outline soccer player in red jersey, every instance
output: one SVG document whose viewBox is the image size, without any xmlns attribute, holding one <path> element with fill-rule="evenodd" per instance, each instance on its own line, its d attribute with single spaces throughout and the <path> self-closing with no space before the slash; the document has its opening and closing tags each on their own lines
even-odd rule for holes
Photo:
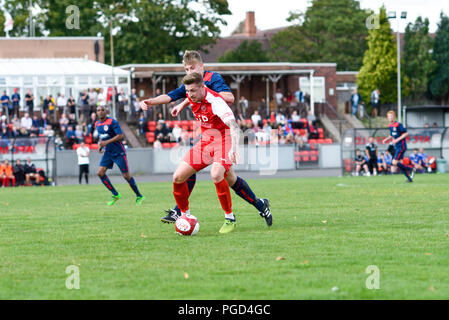
<svg viewBox="0 0 449 320">
<path fill-rule="evenodd" d="M 205 70 L 203 61 L 200 54 L 196 51 L 191 51 L 187 50 L 183 57 L 183 62 L 184 68 L 187 74 L 196 73 L 200 73 L 203 77 L 203 81 L 206 87 L 219 94 L 227 104 L 234 102 L 234 97 L 230 89 L 225 82 L 223 78 L 219 73 Z M 233 174 L 230 180 L 228 180 L 229 185 L 237 195 L 253 206 L 258 210 L 260 216 L 264 218 L 268 226 L 272 225 L 272 217 L 270 212 L 268 199 L 261 199 L 257 198 L 249 187 L 245 180 Z M 187 96 L 186 89 L 184 83 L 181 86 L 165 95 L 162 95 L 142 101 L 141 106 L 142 110 L 146 111 L 148 107 L 167 103 L 181 99 L 185 99 L 183 102 L 174 107 L 171 113 L 174 118 L 187 106 L 191 104 Z M 175 205 L 176 208 L 167 210 L 167 215 L 161 218 L 161 221 L 167 223 L 174 223 L 181 213 L 179 207 Z M 196 174 L 194 174 L 187 179 L 187 185 L 190 193 L 192 192 L 196 182 Z"/>
<path fill-rule="evenodd" d="M 189 213 L 189 200 L 190 192 L 187 185 L 187 179 L 197 172 L 211 165 L 211 178 L 215 185 L 218 197 L 225 214 L 225 222 L 219 232 L 225 234 L 235 229 L 235 217 L 232 210 L 232 204 L 229 185 L 234 186 L 238 180 L 232 169 L 232 164 L 237 163 L 238 155 L 238 146 L 240 135 L 239 129 L 232 111 L 223 98 L 217 93 L 205 87 L 202 75 L 198 73 L 191 73 L 184 77 L 183 81 L 190 104 L 196 120 L 200 122 L 202 131 L 201 140 L 186 154 L 173 175 L 173 192 L 177 205 L 181 209 L 181 214 Z M 240 179 L 242 186 L 241 192 L 254 201 L 257 199 L 244 180 Z M 267 204 L 264 218 L 270 227 L 272 220 L 271 213 Z"/>
</svg>

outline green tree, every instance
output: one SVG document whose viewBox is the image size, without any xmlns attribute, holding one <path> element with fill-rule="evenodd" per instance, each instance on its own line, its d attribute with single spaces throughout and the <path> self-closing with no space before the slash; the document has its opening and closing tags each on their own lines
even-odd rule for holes
<svg viewBox="0 0 449 320">
<path fill-rule="evenodd" d="M 29 1 L 27 0 L 6 0 L 3 7 L 10 14 L 13 19 L 14 23 L 13 28 L 9 33 L 10 37 L 14 37 L 29 36 L 29 16 L 30 18 Z M 39 11 L 39 13 L 35 14 L 33 18 L 35 26 L 35 36 L 40 36 L 44 35 L 44 22 L 46 18 L 44 12 Z M 0 11 L 0 36 L 5 36 L 4 27 L 5 18 L 3 11 Z M 40 5 L 36 2 L 35 6 L 36 8 Z"/>
<path fill-rule="evenodd" d="M 429 83 L 429 90 L 432 96 L 437 100 L 443 103 L 449 103 L 449 17 L 441 13 L 439 22 L 434 41 L 433 58 L 436 64 L 436 68 Z"/>
<path fill-rule="evenodd" d="M 39 35 L 45 32 L 51 36 L 103 36 L 105 40 L 105 59 L 109 62 L 110 42 L 109 20 L 113 18 L 113 26 L 118 31 L 114 35 L 114 48 L 115 64 L 141 63 L 178 62 L 182 61 L 182 52 L 188 49 L 200 49 L 214 42 L 220 33 L 219 24 L 226 24 L 222 16 L 230 13 L 227 0 L 179 0 L 175 1 L 161 0 L 99 0 L 95 1 L 79 0 L 75 3 L 70 0 L 34 0 L 33 2 L 41 8 L 39 31 L 35 35 Z M 16 18 L 13 12 L 26 12 L 23 16 L 28 17 L 25 4 L 29 2 L 25 0 L 6 0 L 9 7 L 17 7 L 11 14 L 16 22 Z M 18 24 L 16 36 L 26 35 L 26 24 Z"/>
<path fill-rule="evenodd" d="M 433 40 L 429 34 L 429 20 L 418 17 L 414 24 L 409 23 L 406 28 L 404 38 L 404 70 L 405 76 L 409 79 L 408 90 L 412 101 L 416 101 L 424 96 L 428 89 L 428 83 L 431 75 L 435 69 L 436 64 L 432 57 Z"/>
<path fill-rule="evenodd" d="M 218 59 L 219 62 L 268 62 L 269 58 L 267 53 L 264 49 L 261 42 L 257 40 L 247 41 L 249 40 L 245 40 L 234 50 L 228 50 L 221 56 Z"/>
<path fill-rule="evenodd" d="M 377 87 L 380 91 L 382 103 L 397 103 L 397 53 L 396 38 L 391 29 L 390 24 L 386 15 L 386 9 L 381 7 L 379 17 L 379 26 L 369 31 L 368 40 L 368 48 L 363 57 L 363 65 L 360 70 L 357 80 L 358 90 L 364 101 L 370 101 L 370 94 Z M 403 76 L 404 72 L 402 67 L 401 83 L 402 95 L 407 97 L 407 79 Z"/>
<path fill-rule="evenodd" d="M 277 61 L 304 62 L 337 62 L 337 70 L 358 70 L 362 63 L 362 57 L 366 47 L 366 39 L 368 32 L 366 25 L 366 21 L 369 15 L 366 11 L 362 10 L 358 1 L 354 0 L 313 0 L 311 5 L 304 14 L 297 12 L 292 12 L 288 20 L 297 23 L 276 34 L 270 41 L 272 58 Z"/>
</svg>

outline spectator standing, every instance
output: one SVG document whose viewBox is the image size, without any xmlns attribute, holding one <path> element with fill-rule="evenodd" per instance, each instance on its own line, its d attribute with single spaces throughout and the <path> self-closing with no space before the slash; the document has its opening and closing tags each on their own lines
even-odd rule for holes
<svg viewBox="0 0 449 320">
<path fill-rule="evenodd" d="M 73 114 L 73 116 L 76 112 L 76 103 L 74 98 L 72 97 L 74 96 L 70 96 L 68 100 L 67 101 L 67 109 L 69 114 Z"/>
<path fill-rule="evenodd" d="M 67 111 L 67 99 L 65 97 L 64 93 L 62 93 L 58 96 L 57 100 L 57 104 L 58 112 L 61 114 L 65 114 Z"/>
<path fill-rule="evenodd" d="M 88 118 L 90 114 L 89 97 L 87 90 L 83 90 L 80 97 L 81 106 L 82 114 L 84 118 L 83 121 L 87 121 Z"/>
<path fill-rule="evenodd" d="M 137 109 L 137 105 L 139 105 L 138 101 L 138 97 L 136 93 L 136 89 L 134 88 L 132 88 L 130 98 L 130 108 L 132 119 L 135 119 Z"/>
<path fill-rule="evenodd" d="M 96 91 L 92 88 L 90 88 L 89 91 L 88 95 L 89 95 L 88 99 L 88 103 L 90 108 L 90 113 L 95 113 L 96 111 L 97 103 L 98 99 L 98 95 Z M 86 120 L 88 120 L 87 117 Z"/>
<path fill-rule="evenodd" d="M 280 87 L 279 89 L 278 87 L 276 92 L 275 97 L 277 104 L 278 107 L 282 106 L 282 103 L 284 95 L 282 93 Z"/>
<path fill-rule="evenodd" d="M 378 116 L 379 112 L 380 102 L 380 92 L 378 88 L 377 88 L 371 92 L 370 100 L 372 107 L 372 115 L 374 118 Z"/>
<path fill-rule="evenodd" d="M 242 95 L 240 98 L 239 105 L 243 116 L 246 120 L 246 113 L 248 109 L 248 100 Z"/>
<path fill-rule="evenodd" d="M 80 146 L 76 149 L 77 157 L 78 155 L 79 175 L 79 184 L 82 184 L 82 177 L 84 174 L 85 178 L 86 184 L 88 184 L 89 166 L 89 159 L 90 151 L 89 147 L 87 147 L 84 141 L 81 141 L 81 142 Z"/>
<path fill-rule="evenodd" d="M 6 91 L 4 91 L 4 92 L 0 99 L 2 105 L 3 113 L 8 116 L 7 117 L 9 120 L 9 110 L 10 100 L 9 96 L 8 96 Z"/>
<path fill-rule="evenodd" d="M 34 96 L 31 90 L 32 89 L 28 89 L 26 94 L 25 97 L 26 111 L 31 115 L 35 114 L 34 113 Z"/>
<path fill-rule="evenodd" d="M 12 114 L 19 116 L 20 103 L 21 97 L 19 93 L 17 88 L 14 88 L 14 92 L 12 96 L 11 95 L 12 105 Z"/>
<path fill-rule="evenodd" d="M 357 116 L 357 113 L 359 104 L 361 104 L 361 98 L 360 94 L 359 94 L 357 89 L 354 89 L 354 91 L 352 95 L 351 94 L 350 102 L 352 110 L 352 115 Z"/>
<path fill-rule="evenodd" d="M 107 103 L 107 95 L 105 94 L 103 89 L 101 88 L 97 96 L 97 106 L 101 106 L 106 107 Z"/>
</svg>

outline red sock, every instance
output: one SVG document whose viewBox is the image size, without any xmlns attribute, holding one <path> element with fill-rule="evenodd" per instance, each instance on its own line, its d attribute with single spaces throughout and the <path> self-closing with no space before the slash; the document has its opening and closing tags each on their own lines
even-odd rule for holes
<svg viewBox="0 0 449 320">
<path fill-rule="evenodd" d="M 4 180 L 4 185 L 6 185 L 6 187 L 9 187 L 9 177 L 6 177 Z"/>
<path fill-rule="evenodd" d="M 189 209 L 189 195 L 190 195 L 188 187 L 187 182 L 182 182 L 184 183 L 176 184 L 178 183 L 173 183 L 173 194 L 177 205 L 179 209 L 183 212 L 187 212 Z"/>
<path fill-rule="evenodd" d="M 215 183 L 217 194 L 221 205 L 226 214 L 228 214 L 232 213 L 232 203 L 229 185 L 225 179 L 224 179 L 218 183 Z"/>
</svg>

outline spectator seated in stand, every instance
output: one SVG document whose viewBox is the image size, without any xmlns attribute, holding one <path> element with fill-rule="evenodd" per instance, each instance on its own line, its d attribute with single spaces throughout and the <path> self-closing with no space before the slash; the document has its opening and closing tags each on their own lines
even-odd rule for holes
<svg viewBox="0 0 449 320">
<path fill-rule="evenodd" d="M 72 148 L 73 144 L 77 143 L 76 142 L 76 136 L 75 131 L 74 131 L 72 126 L 70 124 L 66 132 L 65 139 L 66 137 L 66 142 L 70 149 Z"/>
<path fill-rule="evenodd" d="M 355 175 L 358 176 L 359 176 L 362 169 L 363 169 L 366 175 L 370 175 L 370 174 L 367 161 L 366 160 L 359 149 L 356 150 L 356 155 L 354 159 L 355 167 Z"/>
<path fill-rule="evenodd" d="M 422 166 L 430 173 L 432 172 L 432 166 L 434 166 L 435 158 L 436 157 L 430 157 L 426 154 L 425 154 L 423 149 L 422 146 L 419 150 L 418 156 L 421 158 L 422 162 Z"/>
<path fill-rule="evenodd" d="M 421 173 L 425 172 L 425 164 L 422 157 L 419 155 L 418 150 L 416 147 L 413 151 L 413 152 L 409 157 L 411 163 L 416 171 Z"/>
<path fill-rule="evenodd" d="M 378 159 L 378 166 L 382 173 L 386 174 L 391 173 L 392 159 L 392 157 L 388 151 L 386 151 L 381 153 L 379 158 Z"/>
<path fill-rule="evenodd" d="M 319 139 L 319 133 L 317 129 L 311 120 L 310 122 L 309 120 L 307 128 L 308 134 L 308 138 L 311 139 Z"/>
<path fill-rule="evenodd" d="M 75 140 L 77 144 L 81 143 L 81 141 L 84 141 L 84 130 L 83 132 L 82 127 L 83 126 L 80 125 L 76 126 L 75 135 Z"/>
<path fill-rule="evenodd" d="M 174 129 L 173 127 L 172 132 L 174 139 L 175 142 L 179 142 L 181 138 L 182 131 L 182 127 L 181 129 L 180 127 L 177 123 L 174 125 Z"/>
<path fill-rule="evenodd" d="M 61 118 L 59 120 L 59 127 L 62 134 L 65 134 L 69 125 L 69 120 L 66 115 L 66 114 L 63 113 L 61 116 Z"/>
<path fill-rule="evenodd" d="M 32 185 L 31 181 L 33 180 L 36 184 L 39 184 L 40 180 L 40 176 L 37 172 L 35 165 L 31 162 L 31 158 L 28 157 L 26 162 L 24 166 L 25 172 L 25 176 L 26 184 L 28 185 Z"/>
<path fill-rule="evenodd" d="M 13 168 L 13 171 L 16 183 L 16 186 L 23 186 L 25 183 L 25 167 L 21 164 L 21 160 L 19 159 L 17 159 Z"/>
<path fill-rule="evenodd" d="M 155 135 L 156 139 L 160 141 L 161 143 L 164 142 L 170 142 L 175 140 L 172 133 L 171 134 L 170 130 L 162 124 L 164 123 L 158 122 L 157 126 L 156 124 Z"/>
<path fill-rule="evenodd" d="M 52 129 L 51 125 L 46 125 L 48 126 L 44 129 L 42 134 L 47 137 L 53 137 L 55 134 L 54 130 Z"/>
<path fill-rule="evenodd" d="M 8 160 L 4 160 L 3 164 L 0 165 L 0 179 L 2 183 L 2 187 L 7 187 L 11 185 L 13 188 L 15 185 L 15 177 L 13 173 L 13 168 L 11 164 L 10 164 Z"/>
<path fill-rule="evenodd" d="M 29 137 L 38 137 L 40 133 L 39 128 L 34 126 L 32 126 L 29 132 Z"/>
<path fill-rule="evenodd" d="M 262 117 L 260 115 L 258 110 L 255 110 L 252 116 L 251 117 L 252 122 L 254 127 L 262 127 Z"/>
</svg>

